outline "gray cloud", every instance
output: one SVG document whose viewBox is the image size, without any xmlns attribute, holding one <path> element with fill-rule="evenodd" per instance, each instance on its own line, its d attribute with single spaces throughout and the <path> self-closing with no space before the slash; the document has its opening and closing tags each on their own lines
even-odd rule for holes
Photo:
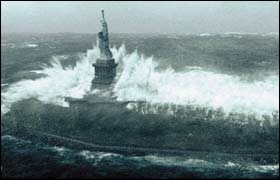
<svg viewBox="0 0 280 180">
<path fill-rule="evenodd" d="M 106 14 L 106 18 L 109 24 L 109 31 L 117 33 L 178 33 L 182 34 L 197 33 L 202 33 L 206 32 L 211 33 L 237 32 L 260 33 L 279 32 L 279 2 L 219 2 L 189 2 L 143 2 L 139 1 L 135 2 L 116 1 L 106 2 L 87 2 L 79 1 L 69 2 L 65 1 L 55 2 L 48 1 L 42 2 L 23 1 L 15 2 L 9 2 L 1 1 L 1 32 L 81 32 L 94 33 L 100 30 L 100 26 L 99 22 L 100 16 L 100 9 L 104 7 Z"/>
</svg>

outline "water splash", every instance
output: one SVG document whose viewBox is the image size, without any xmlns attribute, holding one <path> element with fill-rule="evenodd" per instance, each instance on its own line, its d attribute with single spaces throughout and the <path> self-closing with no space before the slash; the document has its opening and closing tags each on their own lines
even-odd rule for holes
<svg viewBox="0 0 280 180">
<path fill-rule="evenodd" d="M 147 58 L 135 51 L 135 52 L 126 56 L 125 55 L 123 71 L 115 87 L 114 91 L 118 100 L 123 101 L 133 100 L 134 101 L 145 101 L 154 104 L 165 104 L 188 105 L 203 107 L 210 107 L 215 109 L 222 108 L 227 113 L 233 112 L 255 114 L 271 114 L 275 111 L 279 111 L 279 77 L 275 75 L 267 77 L 264 81 L 249 82 L 243 82 L 239 77 L 216 73 L 196 68 L 187 70 L 182 72 L 175 72 L 172 68 L 162 71 L 156 70 L 158 64 L 154 61 L 152 56 Z M 128 108 L 133 109 L 130 104 Z"/>
<path fill-rule="evenodd" d="M 118 48 L 114 47 L 111 49 L 115 59 L 120 64 L 118 76 L 118 80 L 113 91 L 118 101 L 145 101 L 152 104 L 158 104 L 150 110 L 157 112 L 160 106 L 164 104 L 171 105 L 188 105 L 202 107 L 210 107 L 216 109 L 222 108 L 227 113 L 234 112 L 250 114 L 272 114 L 272 112 L 279 111 L 279 77 L 276 75 L 267 77 L 264 81 L 257 81 L 249 83 L 241 81 L 239 77 L 216 73 L 204 70 L 200 68 L 186 68 L 186 70 L 181 72 L 176 72 L 171 68 L 161 71 L 157 69 L 158 63 L 151 57 L 146 57 L 140 54 L 136 51 L 132 53 L 127 53 L 124 45 Z M 1 93 L 1 114 L 8 112 L 12 104 L 23 99 L 36 98 L 42 102 L 55 104 L 68 107 L 68 103 L 63 98 L 68 97 L 81 98 L 86 94 L 91 92 L 91 82 L 94 77 L 94 68 L 92 68 L 92 64 L 100 54 L 99 48 L 95 47 L 87 51 L 87 55 L 81 55 L 79 60 L 74 67 L 63 67 L 60 62 L 60 58 L 65 56 L 54 56 L 50 66 L 44 66 L 42 70 L 32 71 L 46 76 L 35 80 L 23 80 L 9 86 L 6 91 Z M 168 112 L 172 114 L 173 110 L 169 108 Z M 179 106 L 174 106 L 177 111 Z M 133 105 L 128 108 L 134 109 Z"/>
<path fill-rule="evenodd" d="M 31 71 L 40 74 L 44 75 L 46 76 L 39 79 L 33 80 L 24 80 L 10 85 L 7 90 L 1 93 L 1 114 L 8 112 L 12 104 L 18 101 L 25 99 L 32 98 L 36 98 L 41 101 L 45 103 L 50 103 L 67 107 L 68 103 L 64 101 L 64 97 L 70 96 L 71 97 L 82 98 L 84 94 L 90 90 L 91 82 L 92 78 L 94 78 L 94 70 L 91 65 L 91 62 L 95 61 L 95 59 L 98 55 L 98 48 L 95 47 L 87 52 L 87 56 L 80 56 L 80 61 L 78 61 L 74 67 L 69 66 L 67 67 L 63 67 L 60 61 L 65 56 L 53 56 L 51 60 L 51 66 L 43 66 L 42 70 Z"/>
<path fill-rule="evenodd" d="M 12 84 L 6 89 L 1 93 L 1 116 L 9 111 L 12 104 L 21 100 L 32 98 L 36 98 L 41 101 L 45 103 L 55 104 L 61 106 L 68 107 L 69 105 L 67 101 L 65 101 L 65 97 L 82 98 L 86 94 L 90 92 L 92 79 L 94 78 L 94 69 L 92 65 L 100 55 L 100 50 L 96 46 L 92 47 L 94 48 L 87 51 L 86 55 L 80 55 L 79 60 L 74 67 L 70 66 L 65 67 L 61 64 L 61 60 L 65 60 L 66 55 L 52 56 L 50 66 L 44 65 L 41 70 L 33 70 L 29 72 L 41 74 L 45 76 L 35 80 L 23 80 L 16 83 Z M 111 49 L 114 55 L 116 62 L 119 62 L 125 53 L 125 49 L 124 45 L 118 48 L 114 47 Z"/>
</svg>

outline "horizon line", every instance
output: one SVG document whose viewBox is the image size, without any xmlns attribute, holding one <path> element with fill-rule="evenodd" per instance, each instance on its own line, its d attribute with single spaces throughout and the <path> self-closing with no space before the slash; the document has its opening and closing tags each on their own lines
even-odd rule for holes
<svg viewBox="0 0 280 180">
<path fill-rule="evenodd" d="M 265 35 L 263 34 L 270 35 L 279 35 L 279 32 L 265 32 L 261 33 L 255 32 L 229 32 L 211 33 L 206 32 L 198 33 L 164 33 L 154 32 L 147 33 L 131 32 L 110 32 L 110 34 L 127 34 L 146 35 L 206 35 L 204 36 L 211 35 L 229 35 L 233 34 L 252 35 Z M 96 34 L 98 33 L 86 32 L 1 32 L 1 36 L 3 34 Z"/>
</svg>

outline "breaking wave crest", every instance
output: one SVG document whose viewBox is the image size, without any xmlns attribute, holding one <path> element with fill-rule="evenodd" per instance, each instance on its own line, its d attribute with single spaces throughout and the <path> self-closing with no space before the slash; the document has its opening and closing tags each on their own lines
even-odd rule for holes
<svg viewBox="0 0 280 180">
<path fill-rule="evenodd" d="M 49 103 L 64 106 L 66 107 L 70 105 L 64 100 L 64 97 L 82 98 L 89 90 L 90 92 L 91 82 L 94 77 L 94 70 L 91 65 L 93 61 L 97 58 L 100 52 L 98 48 L 94 47 L 93 49 L 87 51 L 87 55 L 80 55 L 80 60 L 75 63 L 77 64 L 73 67 L 69 66 L 64 68 L 60 61 L 66 58 L 64 55 L 58 56 L 53 56 L 51 60 L 50 66 L 43 65 L 42 70 L 34 70 L 30 72 L 41 74 L 45 76 L 41 78 L 34 80 L 24 80 L 10 85 L 5 91 L 1 93 L 1 114 L 5 114 L 9 111 L 12 104 L 18 101 L 30 98 L 36 98 L 41 101 L 45 103 Z"/>
<path fill-rule="evenodd" d="M 278 75 L 269 76 L 264 81 L 244 82 L 237 76 L 233 76 L 206 71 L 200 68 L 189 68 L 181 72 L 176 72 L 171 68 L 164 70 L 157 70 L 158 63 L 151 57 L 146 57 L 140 54 L 136 51 L 132 53 L 127 53 L 124 44 L 119 48 L 113 47 L 112 51 L 116 60 L 120 65 L 118 79 L 113 91 L 118 101 L 144 101 L 156 106 L 165 105 L 169 107 L 185 106 L 208 107 L 215 109 L 222 108 L 225 113 L 232 113 L 230 112 L 262 115 L 266 114 L 270 115 L 274 112 L 279 112 L 279 79 Z M 89 50 L 86 55 L 81 55 L 79 60 L 74 67 L 70 66 L 64 68 L 60 62 L 60 58 L 65 56 L 53 56 L 51 66 L 44 66 L 42 70 L 32 71 L 46 76 L 35 80 L 25 80 L 9 85 L 1 95 L 1 114 L 8 112 L 12 104 L 23 99 L 36 98 L 45 103 L 50 103 L 67 107 L 68 103 L 63 98 L 68 97 L 81 98 L 91 90 L 91 82 L 94 77 L 94 69 L 91 64 L 96 60 L 100 53 L 98 48 L 94 47 L 93 49 Z M 129 104 L 128 109 L 135 109 L 133 104 Z M 157 111 L 156 108 L 150 110 Z"/>
<path fill-rule="evenodd" d="M 279 112 L 279 77 L 275 75 L 267 77 L 264 81 L 244 82 L 237 76 L 233 76 L 206 71 L 199 68 L 189 68 L 182 72 L 175 72 L 172 68 L 162 71 L 157 70 L 158 63 L 151 57 L 147 58 L 135 51 L 134 53 L 127 55 L 123 58 L 124 63 L 122 73 L 114 89 L 115 94 L 118 100 L 123 101 L 144 101 L 150 103 L 148 111 L 158 111 L 158 107 L 162 107 L 162 105 L 166 105 L 170 113 L 174 113 L 174 109 L 178 110 L 178 105 L 181 107 L 185 105 L 190 105 L 198 107 L 208 107 L 216 109 L 222 108 L 227 113 L 241 113 L 262 115 L 266 114 L 270 115 L 275 112 Z M 147 111 L 147 104 L 142 105 L 141 111 Z M 129 109 L 135 109 L 135 104 L 129 104 Z M 136 110 L 139 107 L 136 103 Z"/>
</svg>

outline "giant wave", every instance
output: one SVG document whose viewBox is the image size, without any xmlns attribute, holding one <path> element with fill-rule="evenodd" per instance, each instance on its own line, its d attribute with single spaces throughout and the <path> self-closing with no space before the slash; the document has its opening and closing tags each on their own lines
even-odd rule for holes
<svg viewBox="0 0 280 180">
<path fill-rule="evenodd" d="M 215 109 L 222 109 L 227 113 L 236 113 L 255 114 L 259 116 L 272 114 L 279 111 L 279 79 L 278 75 L 267 76 L 264 81 L 244 82 L 238 76 L 234 76 L 207 71 L 200 68 L 190 68 L 180 72 L 177 72 L 170 68 L 163 70 L 156 69 L 160 61 L 156 61 L 153 57 L 146 57 L 138 52 L 127 53 L 124 45 L 118 48 L 114 47 L 111 49 L 116 60 L 120 65 L 117 82 L 113 90 L 114 95 L 118 101 L 145 101 L 152 104 L 180 105 L 181 106 L 188 105 L 200 107 L 207 107 Z M 65 56 L 56 56 L 52 57 L 51 66 L 45 66 L 40 70 L 35 70 L 34 72 L 44 75 L 44 77 L 34 80 L 23 80 L 8 86 L 1 94 L 1 114 L 4 114 L 10 110 L 12 104 L 24 99 L 35 98 L 45 103 L 49 103 L 67 107 L 69 105 L 64 98 L 67 97 L 81 98 L 95 89 L 91 90 L 91 82 L 94 77 L 94 69 L 91 65 L 100 54 L 98 47 L 88 50 L 87 55 L 81 55 L 75 66 L 69 66 L 65 67 L 60 63 L 60 58 Z"/>
</svg>

